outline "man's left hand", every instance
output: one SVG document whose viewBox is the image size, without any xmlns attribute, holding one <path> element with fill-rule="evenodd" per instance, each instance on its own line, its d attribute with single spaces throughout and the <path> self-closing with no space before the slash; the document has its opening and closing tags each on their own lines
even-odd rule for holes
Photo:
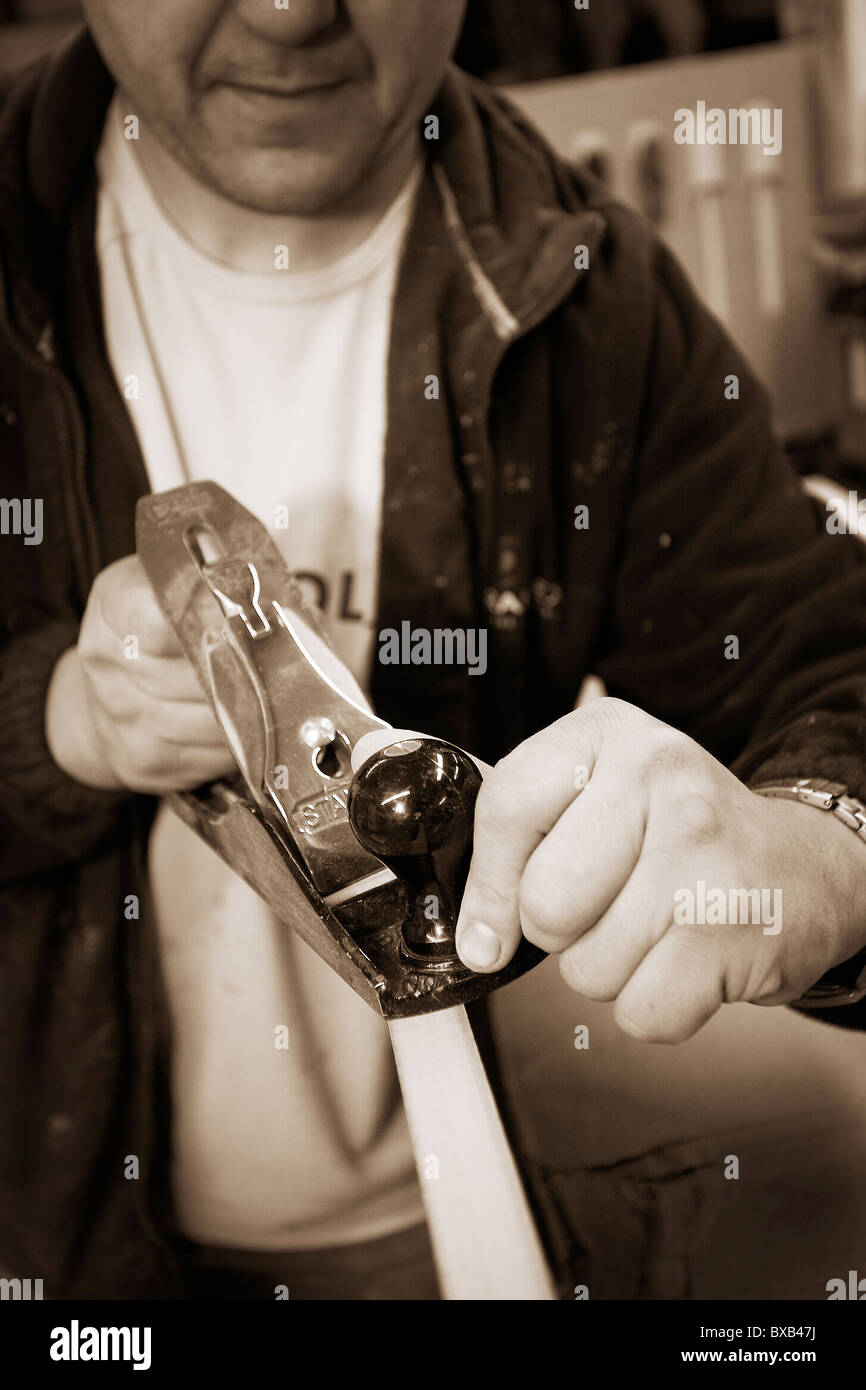
<svg viewBox="0 0 866 1390">
<path fill-rule="evenodd" d="M 695 1034 L 726 1001 L 778 1004 L 794 1001 L 830 968 L 850 958 L 866 944 L 866 848 L 837 818 L 811 807 L 756 795 L 693 740 L 628 704 L 614 699 L 600 699 L 564 717 L 523 743 L 487 773 L 477 802 L 473 856 L 458 923 L 457 948 L 466 965 L 482 973 L 499 970 L 512 958 L 521 935 L 558 958 L 563 979 L 591 1000 L 616 1001 L 615 1017 L 626 1033 L 643 1040 L 676 1043 Z"/>
</svg>

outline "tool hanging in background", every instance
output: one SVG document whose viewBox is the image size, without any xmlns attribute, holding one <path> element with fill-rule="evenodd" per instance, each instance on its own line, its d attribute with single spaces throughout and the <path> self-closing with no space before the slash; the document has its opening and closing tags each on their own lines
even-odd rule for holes
<svg viewBox="0 0 866 1390">
<path fill-rule="evenodd" d="M 463 750 L 426 736 L 388 739 L 390 726 L 375 716 L 353 678 L 335 655 L 264 526 L 218 485 L 206 481 L 140 499 L 136 513 L 137 552 L 162 609 L 194 669 L 238 766 L 237 776 L 171 797 L 174 809 L 333 969 L 388 1021 L 444 1298 L 456 1299 L 552 1299 L 556 1294 L 463 1005 L 518 977 L 544 958 L 525 940 L 508 966 L 492 975 L 474 975 L 457 957 L 453 934 L 470 858 L 474 803 L 482 780 L 479 768 Z M 381 747 L 352 766 L 353 750 L 369 734 Z M 424 1172 L 435 1157 L 437 1178 Z"/>
</svg>

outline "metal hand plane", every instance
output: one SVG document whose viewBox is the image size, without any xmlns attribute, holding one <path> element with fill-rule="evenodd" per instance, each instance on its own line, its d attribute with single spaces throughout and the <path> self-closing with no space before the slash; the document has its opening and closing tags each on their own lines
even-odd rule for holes
<svg viewBox="0 0 866 1390">
<path fill-rule="evenodd" d="M 470 1002 L 529 970 L 544 954 L 525 941 L 505 970 L 481 976 L 462 966 L 453 944 L 456 918 L 469 864 L 474 804 L 482 777 L 467 753 L 443 741 L 418 737 L 396 741 L 352 771 L 351 751 L 364 734 L 391 727 L 373 714 L 359 688 L 331 649 L 314 608 L 308 604 L 264 526 L 215 483 L 203 482 L 139 499 L 136 516 L 138 554 L 161 608 L 199 679 L 238 768 L 235 776 L 171 797 L 174 809 L 317 953 L 378 1012 L 390 1020 Z"/>
</svg>

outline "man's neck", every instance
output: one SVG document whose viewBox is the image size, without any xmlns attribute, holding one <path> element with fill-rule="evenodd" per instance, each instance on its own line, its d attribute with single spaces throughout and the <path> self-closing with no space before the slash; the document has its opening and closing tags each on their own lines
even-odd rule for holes
<svg viewBox="0 0 866 1390">
<path fill-rule="evenodd" d="M 307 216 L 262 212 L 237 204 L 195 178 L 159 141 L 141 141 L 137 148 L 141 166 L 160 204 L 188 240 L 208 255 L 238 270 L 261 273 L 273 267 L 276 246 L 288 246 L 294 271 L 309 272 L 334 263 L 362 243 L 384 215 L 407 180 L 418 155 L 417 138 L 413 135 L 388 154 L 371 177 L 336 205 L 319 214 Z"/>
</svg>

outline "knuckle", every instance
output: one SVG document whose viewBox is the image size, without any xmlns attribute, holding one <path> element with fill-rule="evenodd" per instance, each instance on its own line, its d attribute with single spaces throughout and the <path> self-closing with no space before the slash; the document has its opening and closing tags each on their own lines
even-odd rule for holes
<svg viewBox="0 0 866 1390">
<path fill-rule="evenodd" d="M 518 891 L 518 903 L 521 925 L 527 939 L 545 949 L 551 949 L 554 942 L 561 948 L 567 937 L 575 909 L 575 895 L 572 887 L 549 874 L 543 874 L 530 863 L 525 870 Z"/>
<path fill-rule="evenodd" d="M 679 1035 L 670 1025 L 661 1020 L 654 1020 L 634 1012 L 621 1012 L 615 1009 L 615 1020 L 620 1029 L 630 1037 L 637 1041 L 649 1043 L 674 1043 L 685 1040 L 688 1034 Z"/>
<path fill-rule="evenodd" d="M 676 925 L 670 928 L 666 938 L 671 944 L 675 957 L 677 975 L 681 981 L 690 983 L 692 988 L 697 988 L 710 966 L 715 970 L 718 947 L 716 933 L 713 927 L 697 924 L 690 923 Z"/>
<path fill-rule="evenodd" d="M 102 645 L 98 641 L 92 624 L 84 620 L 80 630 L 77 645 L 77 651 L 79 659 L 90 675 L 98 665 L 102 656 Z"/>
<path fill-rule="evenodd" d="M 617 697 L 603 696 L 593 702 L 585 708 L 588 713 L 602 723 L 607 724 L 613 727 L 626 723 L 650 722 L 651 717 L 636 706 Z"/>
<path fill-rule="evenodd" d="M 722 828 L 722 818 L 716 800 L 706 791 L 696 787 L 684 787 L 670 798 L 667 812 L 670 824 L 683 836 L 696 845 L 705 846 L 717 842 Z"/>
<path fill-rule="evenodd" d="M 150 731 L 138 725 L 128 732 L 126 739 L 125 759 L 131 775 L 151 783 L 155 783 L 165 776 L 166 766 L 165 751 L 159 739 Z"/>
<path fill-rule="evenodd" d="M 661 726 L 645 743 L 636 761 L 635 772 L 642 785 L 648 786 L 660 780 L 683 776 L 694 772 L 695 756 L 695 747 L 687 737 L 672 729 Z"/>
<path fill-rule="evenodd" d="M 621 1011 L 616 1005 L 614 1011 L 615 1020 L 620 1029 L 636 1041 L 674 1046 L 688 1041 L 707 1023 L 719 1006 L 708 1003 L 705 1007 L 692 1009 L 677 1014 L 631 1005 Z"/>
<path fill-rule="evenodd" d="M 113 564 L 100 571 L 92 581 L 89 598 L 89 603 L 104 607 L 106 601 L 112 593 L 114 585 L 113 572 L 117 566 Z"/>
<path fill-rule="evenodd" d="M 83 663 L 95 664 L 101 660 L 105 660 L 108 646 L 107 637 L 110 632 L 102 609 L 94 607 L 92 599 L 88 604 L 79 629 L 78 639 L 76 644 L 79 658 Z"/>
<path fill-rule="evenodd" d="M 471 875 L 464 898 L 467 904 L 483 901 L 487 904 L 491 904 L 501 912 L 512 913 L 515 908 L 515 895 L 513 891 L 503 888 L 502 877 L 483 864 L 472 860 Z"/>
<path fill-rule="evenodd" d="M 612 977 L 609 964 L 595 960 L 590 950 L 583 950 L 578 942 L 560 957 L 559 967 L 561 976 L 568 987 L 584 997 L 602 1002 L 608 1002 L 614 999 L 618 992 L 617 985 Z"/>
<path fill-rule="evenodd" d="M 650 723 L 650 717 L 636 707 L 615 697 L 605 696 L 593 700 L 564 716 L 558 723 L 574 754 L 582 760 L 586 754 L 587 746 L 593 747 L 598 745 L 599 740 L 621 732 L 625 729 L 634 727 L 645 721 Z"/>
<path fill-rule="evenodd" d="M 489 828 L 493 829 L 511 823 L 519 814 L 519 802 L 514 790 L 514 780 L 512 774 L 512 767 L 506 765 L 508 759 L 503 759 L 483 781 L 477 797 L 475 809 L 475 825 L 483 830 Z"/>
<path fill-rule="evenodd" d="M 96 575 L 91 588 L 91 598 L 106 617 L 119 606 L 126 595 L 137 571 L 137 557 L 125 557 L 107 566 Z"/>
</svg>

